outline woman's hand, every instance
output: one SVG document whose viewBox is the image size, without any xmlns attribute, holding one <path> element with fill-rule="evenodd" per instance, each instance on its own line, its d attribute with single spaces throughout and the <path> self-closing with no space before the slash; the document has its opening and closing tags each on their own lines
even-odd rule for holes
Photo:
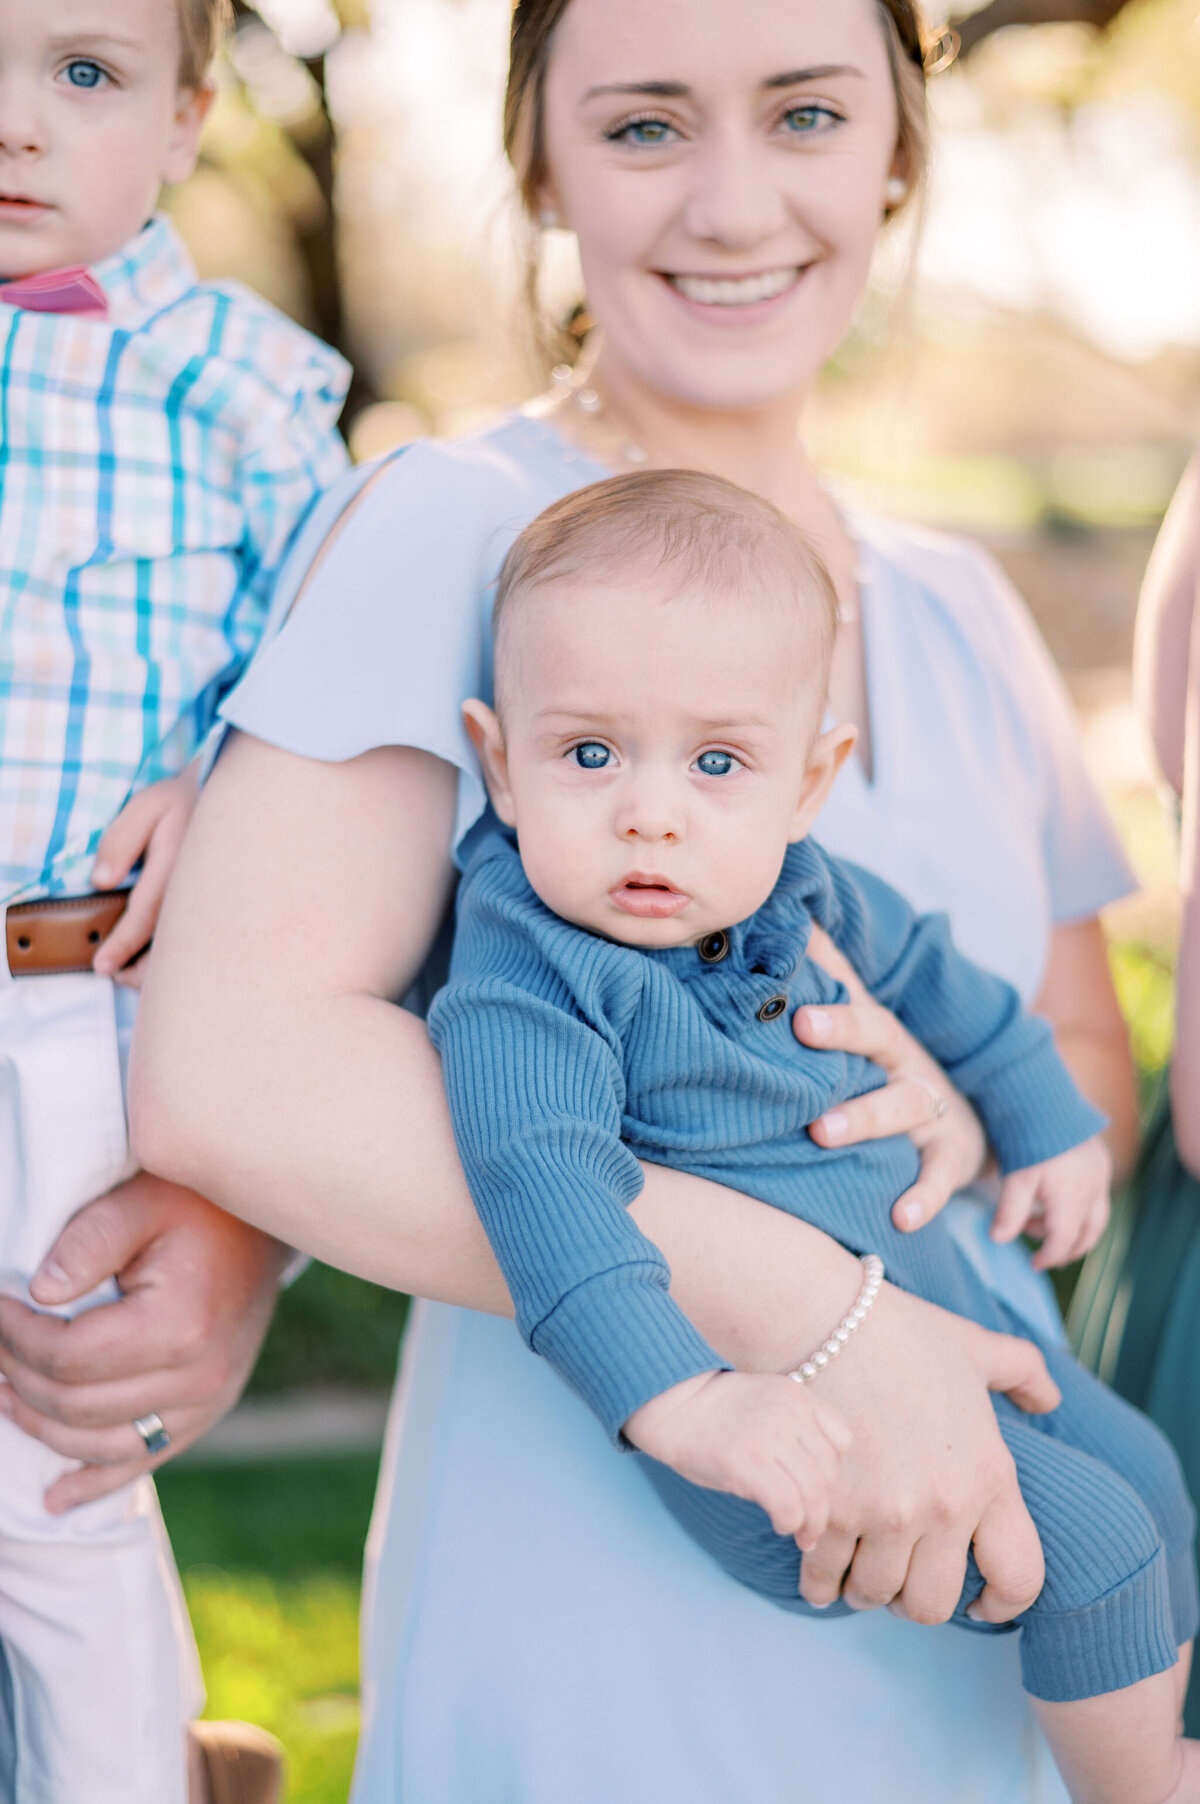
<svg viewBox="0 0 1200 1804">
<path fill-rule="evenodd" d="M 7 1298 L 0 1301 L 0 1407 L 19 1427 L 81 1466 L 58 1479 L 45 1498 L 52 1514 L 109 1494 L 194 1442 L 232 1407 L 250 1374 L 271 1316 L 288 1249 L 195 1195 L 144 1173 L 79 1211 L 65 1229 L 30 1288 L 44 1305 L 67 1304 L 115 1273 L 123 1293 L 121 1299 L 68 1320 L 39 1313 Z M 170 1454 L 149 1458 L 133 1422 L 151 1412 L 160 1415 L 171 1436 Z"/>
<path fill-rule="evenodd" d="M 825 1607 L 840 1596 L 856 1610 L 888 1606 L 920 1624 L 945 1622 L 959 1601 L 971 1546 L 986 1586 L 970 1613 L 982 1622 L 1007 1622 L 1029 1607 L 1041 1589 L 1044 1571 L 1040 1541 L 1020 1495 L 1014 1464 L 1000 1436 L 987 1391 L 1005 1391 L 1024 1409 L 1043 1414 L 1061 1400 L 1037 1349 L 1030 1342 L 993 1333 L 886 1284 L 846 1356 L 829 1364 L 814 1387 L 841 1414 L 853 1437 L 834 1484 L 829 1527 L 802 1564 L 801 1595 L 812 1604 Z"/>
<path fill-rule="evenodd" d="M 133 797 L 108 828 L 100 842 L 90 878 L 96 889 L 118 888 L 140 860 L 144 866 L 131 891 L 125 912 L 97 951 L 92 965 L 96 972 L 131 987 L 140 987 L 143 967 L 131 964 L 150 942 L 155 930 L 166 886 L 198 797 L 198 773 L 195 763 L 177 777 L 155 783 Z"/>
<path fill-rule="evenodd" d="M 887 1086 L 844 1103 L 812 1123 L 808 1132 L 818 1144 L 830 1148 L 907 1132 L 922 1154 L 919 1180 L 894 1205 L 891 1216 L 897 1229 L 912 1232 L 936 1216 L 956 1191 L 973 1182 L 986 1166 L 987 1148 L 982 1126 L 969 1103 L 958 1093 L 940 1066 L 887 1009 L 873 1000 L 843 955 L 823 931 L 816 928 L 809 948 L 817 961 L 849 991 L 851 1002 L 836 1006 L 798 1008 L 793 1018 L 793 1029 L 800 1042 L 816 1048 L 845 1050 L 871 1059 L 889 1074 Z"/>
</svg>

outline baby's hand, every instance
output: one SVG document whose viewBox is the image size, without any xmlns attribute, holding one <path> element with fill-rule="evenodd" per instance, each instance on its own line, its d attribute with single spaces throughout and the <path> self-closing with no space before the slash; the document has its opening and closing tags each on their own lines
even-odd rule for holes
<svg viewBox="0 0 1200 1804">
<path fill-rule="evenodd" d="M 625 1437 L 643 1451 L 702 1487 L 723 1491 L 759 1504 L 767 1513 L 777 1534 L 794 1536 L 802 1552 L 813 1549 L 828 1523 L 831 1485 L 852 1437 L 839 1412 L 814 1400 L 805 1388 L 783 1376 L 716 1371 L 690 1379 L 667 1390 L 634 1412 L 625 1425 Z"/>
<path fill-rule="evenodd" d="M 97 951 L 92 965 L 96 972 L 133 987 L 140 987 L 142 972 L 140 965 L 125 969 L 153 937 L 167 883 L 197 799 L 199 785 L 194 764 L 177 777 L 156 782 L 133 797 L 108 828 L 99 845 L 91 876 L 95 889 L 117 888 L 140 859 L 144 867 L 131 891 L 126 910 Z"/>
<path fill-rule="evenodd" d="M 992 1240 L 1007 1243 L 1023 1232 L 1044 1243 L 1033 1261 L 1037 1270 L 1069 1264 L 1095 1246 L 1108 1222 L 1111 1157 L 1102 1139 L 1096 1137 L 1043 1163 L 1018 1170 L 1004 1180 L 991 1231 Z"/>
</svg>

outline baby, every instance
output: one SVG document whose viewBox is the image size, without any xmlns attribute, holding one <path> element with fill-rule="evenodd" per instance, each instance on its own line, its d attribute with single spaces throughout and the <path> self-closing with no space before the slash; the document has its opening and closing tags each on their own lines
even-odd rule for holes
<svg viewBox="0 0 1200 1804">
<path fill-rule="evenodd" d="M 642 1450 L 652 1482 L 688 1531 L 739 1580 L 796 1611 L 800 1559 L 818 1540 L 847 1430 L 819 1396 L 828 1361 L 855 1358 L 886 1266 L 893 1283 L 995 1330 L 1029 1332 L 987 1289 L 940 1220 L 907 1237 L 892 1227 L 890 1208 L 916 1177 L 917 1154 L 907 1137 L 823 1151 L 805 1130 L 826 1109 L 885 1081 L 864 1058 L 804 1048 L 790 1030 L 796 1005 L 844 1000 L 845 992 L 806 952 L 814 926 L 824 928 L 874 994 L 932 1051 L 981 1116 L 1002 1172 L 1022 1174 L 1008 1194 L 1060 1244 L 1078 1243 L 1103 1216 L 1108 1164 L 1096 1135 L 1104 1122 L 1075 1090 L 1045 1024 L 1024 1014 L 1014 990 L 957 954 L 942 917 L 918 917 L 879 879 L 826 855 L 807 837 L 854 738 L 845 727 L 821 731 L 837 609 L 829 581 L 801 534 L 769 505 L 711 477 L 666 471 L 612 479 L 558 501 L 518 538 L 500 574 L 495 623 L 495 710 L 474 699 L 464 709 L 500 821 L 479 831 L 462 881 L 452 979 L 431 1010 L 462 1160 L 527 1339 L 590 1404 L 612 1437 Z M 1198 1618 L 1191 1511 L 1173 1455 L 1156 1430 L 1052 1345 L 1042 1349 L 1064 1400 L 1049 1417 L 1027 1417 L 1002 1396 L 994 1406 L 1046 1553 L 1045 1589 L 1020 1622 L 1023 1678 L 1077 1804 L 1153 1804 L 1200 1797 L 1200 1745 L 1177 1739 L 1182 1676 Z M 667 1264 L 627 1212 L 642 1183 L 640 1160 L 673 1165 L 746 1192 L 821 1227 L 863 1259 L 863 1286 L 843 1322 L 787 1376 L 731 1372 L 671 1299 Z M 963 1624 L 983 1582 L 972 1561 L 955 1619 Z"/>
<path fill-rule="evenodd" d="M 208 76 L 229 0 L 0 0 L 0 890 L 6 909 L 6 957 L 0 961 L 0 1290 L 22 1295 L 68 1218 L 131 1171 L 121 1079 L 133 997 L 91 966 L 113 971 L 146 940 L 186 803 L 186 772 L 260 635 L 274 576 L 315 498 L 347 465 L 336 424 L 348 378 L 344 361 L 240 286 L 201 284 L 174 227 L 154 210 L 159 188 L 190 173 L 212 92 Z M 0 1385 L 0 1797 L 78 1804 L 179 1804 L 186 1792 L 185 1725 L 196 1704 L 174 1571 L 148 1483 L 52 1517 L 42 1494 L 70 1464 L 18 1429 L 22 1406 Z M 203 1762 L 230 1801 L 277 1796 L 278 1760 L 264 1749 L 222 1753 L 209 1739 Z M 161 1452 L 188 1417 L 186 1397 L 128 1425 L 128 1464 Z M 144 853 L 145 869 L 130 905 L 119 886 Z"/>
</svg>

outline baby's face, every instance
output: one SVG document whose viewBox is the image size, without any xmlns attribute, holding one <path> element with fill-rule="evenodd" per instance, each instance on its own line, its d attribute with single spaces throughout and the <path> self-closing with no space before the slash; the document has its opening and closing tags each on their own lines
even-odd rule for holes
<svg viewBox="0 0 1200 1804">
<path fill-rule="evenodd" d="M 180 39 L 174 0 L 0 0 L 0 280 L 104 259 L 134 237 L 152 213 L 161 184 L 184 179 L 193 165 L 209 96 L 179 89 Z"/>
<path fill-rule="evenodd" d="M 558 915 L 607 938 L 646 948 L 690 944 L 755 912 L 775 886 L 788 843 L 806 833 L 853 737 L 844 729 L 814 739 L 824 700 L 807 659 L 808 636 L 781 602 L 671 594 L 663 576 L 632 576 L 621 591 L 575 579 L 521 598 L 505 652 L 501 727 L 489 710 L 469 702 L 468 723 L 483 754 L 493 800 L 502 818 L 516 827 L 524 868 L 537 895 Z"/>
</svg>

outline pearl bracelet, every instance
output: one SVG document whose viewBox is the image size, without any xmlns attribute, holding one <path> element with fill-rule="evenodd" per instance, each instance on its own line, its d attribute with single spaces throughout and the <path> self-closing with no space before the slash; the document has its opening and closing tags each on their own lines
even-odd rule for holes
<svg viewBox="0 0 1200 1804">
<path fill-rule="evenodd" d="M 884 1278 L 884 1263 L 877 1254 L 868 1254 L 861 1257 L 864 1282 L 853 1306 L 826 1342 L 805 1361 L 784 1375 L 801 1385 L 811 1383 L 839 1352 L 858 1328 L 875 1301 Z"/>
</svg>

